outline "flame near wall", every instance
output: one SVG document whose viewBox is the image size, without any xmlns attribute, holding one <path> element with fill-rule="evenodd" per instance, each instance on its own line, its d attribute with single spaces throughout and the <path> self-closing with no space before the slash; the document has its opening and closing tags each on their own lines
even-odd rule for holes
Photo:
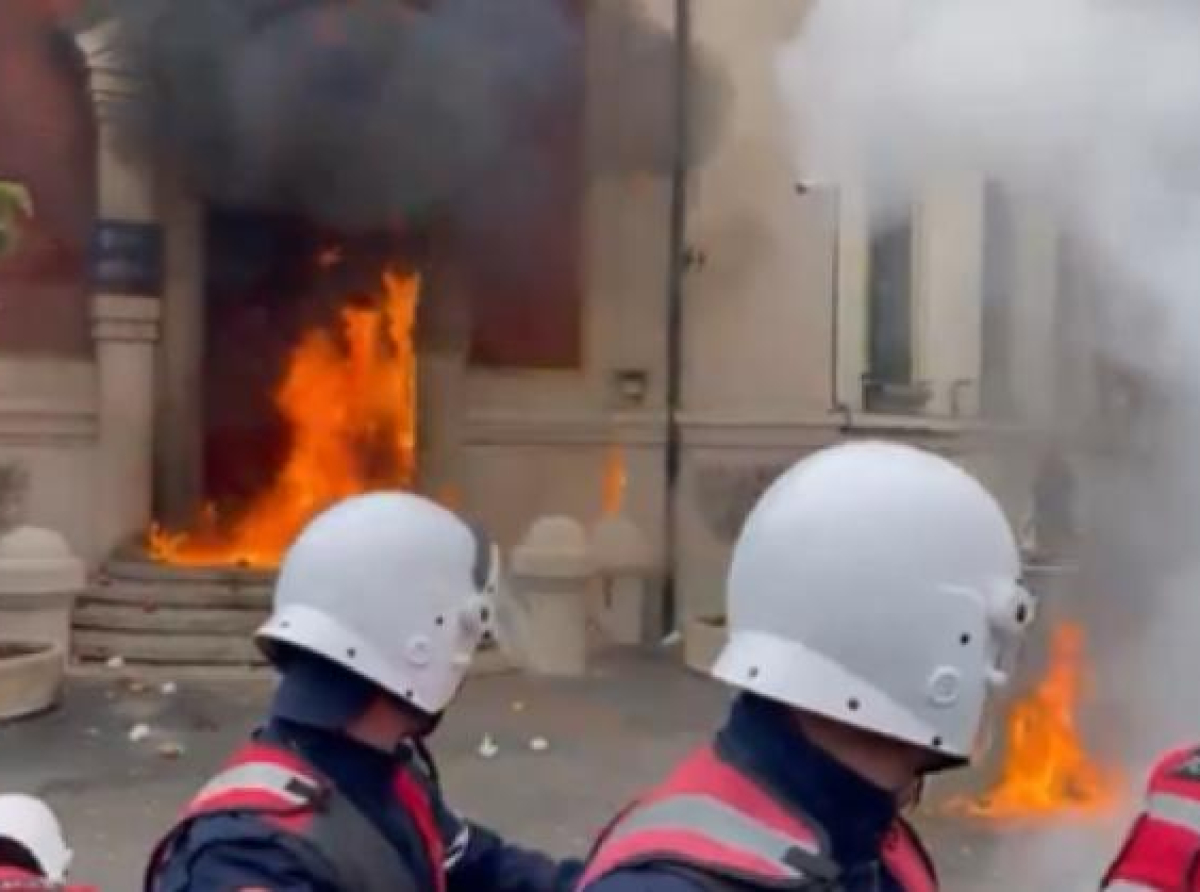
<svg viewBox="0 0 1200 892">
<path fill-rule="evenodd" d="M 340 330 L 313 329 L 307 332 L 292 351 L 274 401 L 288 429 L 289 448 L 275 478 L 241 511 L 226 517 L 210 506 L 194 529 L 173 531 L 154 526 L 148 536 L 148 552 L 156 561 L 183 566 L 235 566 L 265 569 L 276 567 L 285 549 L 311 517 L 340 499 L 377 487 L 410 488 L 414 483 L 417 436 L 416 369 L 413 334 L 420 284 L 418 277 L 386 271 L 372 305 L 347 307 L 341 313 Z"/>
</svg>

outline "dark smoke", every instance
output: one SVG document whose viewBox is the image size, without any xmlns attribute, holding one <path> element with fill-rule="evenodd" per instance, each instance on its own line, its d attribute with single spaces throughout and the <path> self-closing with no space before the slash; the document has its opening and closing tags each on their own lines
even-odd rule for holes
<svg viewBox="0 0 1200 892">
<path fill-rule="evenodd" d="M 217 204 L 256 211 L 298 213 L 321 224 L 349 230 L 379 228 L 434 215 L 503 217 L 544 199 L 543 159 L 570 125 L 582 129 L 590 173 L 668 172 L 676 155 L 672 108 L 675 46 L 672 35 L 622 0 L 589 5 L 570 0 L 221 0 L 111 0 L 122 23 L 124 57 L 148 85 L 139 115 L 142 140 L 172 160 L 199 190 Z M 727 90 L 712 66 L 699 61 L 692 65 L 696 112 L 692 159 L 713 143 Z M 616 44 L 601 36 L 590 44 L 582 20 L 592 15 L 617 16 Z M 589 89 L 585 124 L 585 79 L 599 76 Z"/>
<path fill-rule="evenodd" d="M 676 115 L 676 35 L 649 19 L 638 0 L 594 0 L 589 9 L 590 23 L 588 80 L 590 85 L 588 140 L 592 172 L 599 174 L 662 174 L 671 171 L 681 150 L 689 167 L 705 162 L 719 142 L 733 98 L 733 85 L 711 51 L 699 44 L 692 45 L 686 58 L 687 127 L 680 147 Z"/>
<path fill-rule="evenodd" d="M 298 212 L 328 224 L 353 228 L 377 227 L 424 214 L 476 186 L 494 170 L 521 163 L 535 145 L 539 124 L 577 98 L 580 84 L 572 63 L 580 49 L 564 6 L 551 0 L 444 0 L 427 12 L 392 0 L 189 0 L 185 3 L 129 0 L 121 6 L 128 57 L 146 78 L 144 121 L 155 147 L 166 152 L 207 196 L 220 203 L 259 210 Z"/>
</svg>

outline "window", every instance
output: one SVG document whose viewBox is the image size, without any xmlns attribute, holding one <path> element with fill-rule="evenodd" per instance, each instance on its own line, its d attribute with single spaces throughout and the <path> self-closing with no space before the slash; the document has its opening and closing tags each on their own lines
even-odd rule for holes
<svg viewBox="0 0 1200 892">
<path fill-rule="evenodd" d="M 580 368 L 583 360 L 585 147 L 583 143 L 586 75 L 579 56 L 576 70 L 564 73 L 567 94 L 533 117 L 529 127 L 530 141 L 491 179 L 475 187 L 478 191 L 466 200 L 475 202 L 468 222 L 456 234 L 459 267 L 471 303 L 472 323 L 470 360 L 474 366 L 497 369 L 571 370 Z M 582 42 L 584 7 L 568 3 Z"/>
<path fill-rule="evenodd" d="M 911 216 L 873 234 L 869 247 L 867 289 L 867 369 L 864 381 L 864 403 L 868 411 L 904 413 L 920 409 L 928 399 L 928 391 L 915 382 L 915 343 L 913 276 L 913 224 Z"/>
</svg>

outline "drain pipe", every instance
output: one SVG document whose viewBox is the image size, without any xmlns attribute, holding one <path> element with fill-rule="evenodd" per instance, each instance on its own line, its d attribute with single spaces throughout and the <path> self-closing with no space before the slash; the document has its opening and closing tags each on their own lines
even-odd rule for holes
<svg viewBox="0 0 1200 892">
<path fill-rule="evenodd" d="M 831 270 L 832 274 L 831 289 L 832 314 L 831 327 L 832 344 L 831 348 L 830 389 L 830 405 L 832 411 L 842 416 L 841 433 L 848 433 L 853 429 L 854 423 L 853 413 L 849 404 L 842 400 L 838 388 L 840 368 L 841 339 L 841 287 L 840 270 L 841 248 L 841 190 L 835 188 L 833 195 L 833 228 Z"/>
<path fill-rule="evenodd" d="M 692 0 L 675 0 L 675 46 L 673 72 L 673 131 L 674 153 L 671 178 L 671 197 L 668 250 L 666 374 L 666 480 L 664 558 L 664 632 L 677 628 L 680 613 L 676 583 L 678 488 L 681 464 L 681 436 L 679 418 L 682 390 L 682 329 L 685 273 L 689 264 L 686 243 L 687 192 L 690 145 L 690 107 L 692 46 Z"/>
</svg>

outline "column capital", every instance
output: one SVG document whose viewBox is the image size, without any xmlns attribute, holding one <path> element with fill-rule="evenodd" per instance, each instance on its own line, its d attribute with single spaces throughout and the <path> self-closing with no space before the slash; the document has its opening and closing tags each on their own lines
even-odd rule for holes
<svg viewBox="0 0 1200 892">
<path fill-rule="evenodd" d="M 95 341 L 141 342 L 154 343 L 158 338 L 161 309 L 159 300 L 145 297 L 133 297 L 101 294 L 95 298 L 93 304 L 93 336 Z"/>
</svg>

